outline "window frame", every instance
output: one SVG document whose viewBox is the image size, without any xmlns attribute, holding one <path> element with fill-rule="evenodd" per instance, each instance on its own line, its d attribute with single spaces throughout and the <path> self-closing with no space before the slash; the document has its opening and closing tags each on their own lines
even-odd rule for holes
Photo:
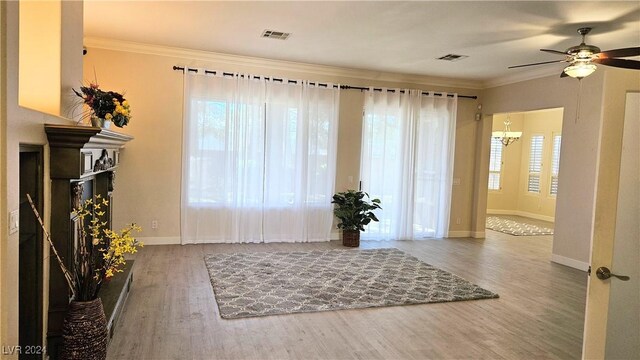
<svg viewBox="0 0 640 360">
<path fill-rule="evenodd" d="M 545 137 L 543 133 L 533 133 L 529 138 L 527 175 L 525 184 L 526 190 L 526 194 L 532 196 L 540 196 L 542 193 L 542 177 L 544 165 L 544 155 Z M 539 160 L 538 171 L 532 171 L 532 162 L 533 146 L 535 138 L 541 138 L 540 151 Z M 537 175 L 538 179 L 538 191 L 532 191 L 530 186 L 531 180 L 531 175 Z"/>
</svg>

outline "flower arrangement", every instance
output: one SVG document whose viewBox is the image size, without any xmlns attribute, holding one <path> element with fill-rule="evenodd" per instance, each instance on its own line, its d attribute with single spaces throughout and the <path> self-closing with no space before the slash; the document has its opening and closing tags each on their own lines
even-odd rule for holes
<svg viewBox="0 0 640 360">
<path fill-rule="evenodd" d="M 112 121 L 117 127 L 123 127 L 128 124 L 131 118 L 129 103 L 121 94 L 111 91 L 104 91 L 100 89 L 98 84 L 90 83 L 89 86 L 81 86 L 79 91 L 72 89 L 75 94 L 83 100 L 81 101 L 91 109 L 89 115 L 103 120 Z"/>
<path fill-rule="evenodd" d="M 110 201 L 97 195 L 92 199 L 87 199 L 77 208 L 72 211 L 79 221 L 79 243 L 74 255 L 72 271 L 68 269 L 58 254 L 37 210 L 32 202 L 31 197 L 26 194 L 33 211 L 39 222 L 64 275 L 73 298 L 77 301 L 88 301 L 96 299 L 103 283 L 107 281 L 117 273 L 122 272 L 122 268 L 126 263 L 125 254 L 135 254 L 139 247 L 143 247 L 143 243 L 136 240 L 132 235 L 134 231 L 140 232 L 142 228 L 135 224 L 128 225 L 119 232 L 105 228 L 106 223 L 103 219 Z"/>
</svg>

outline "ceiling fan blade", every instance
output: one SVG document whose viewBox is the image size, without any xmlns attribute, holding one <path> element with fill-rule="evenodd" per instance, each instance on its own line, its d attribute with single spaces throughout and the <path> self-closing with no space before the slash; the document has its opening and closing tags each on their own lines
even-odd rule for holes
<svg viewBox="0 0 640 360">
<path fill-rule="evenodd" d="M 568 75 L 563 71 L 562 70 L 560 77 L 561 78 L 568 77 Z"/>
<path fill-rule="evenodd" d="M 593 59 L 592 62 L 604 65 L 621 68 L 633 69 L 640 70 L 640 61 L 620 59 L 605 58 L 603 59 Z"/>
<path fill-rule="evenodd" d="M 640 47 L 632 47 L 628 48 L 623 48 L 611 50 L 603 51 L 600 53 L 595 55 L 605 58 L 626 57 L 639 56 L 640 54 Z"/>
<path fill-rule="evenodd" d="M 540 51 L 547 52 L 551 53 L 565 55 L 569 55 L 565 52 L 556 50 L 548 49 L 540 49 Z"/>
<path fill-rule="evenodd" d="M 508 67 L 509 69 L 516 68 L 531 66 L 538 65 L 554 63 L 566 62 L 566 60 L 562 59 L 564 60 L 557 60 L 542 62 L 519 65 L 511 66 Z"/>
</svg>

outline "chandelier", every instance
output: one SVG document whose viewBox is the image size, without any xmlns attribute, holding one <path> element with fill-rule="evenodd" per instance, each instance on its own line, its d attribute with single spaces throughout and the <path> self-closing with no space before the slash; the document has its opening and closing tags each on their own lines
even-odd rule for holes
<svg viewBox="0 0 640 360">
<path fill-rule="evenodd" d="M 504 121 L 505 127 L 504 131 L 492 131 L 492 137 L 495 138 L 500 139 L 501 143 L 506 147 L 519 139 L 522 135 L 522 131 L 511 131 L 510 125 L 512 124 L 509 116 L 506 117 L 508 118 Z"/>
</svg>

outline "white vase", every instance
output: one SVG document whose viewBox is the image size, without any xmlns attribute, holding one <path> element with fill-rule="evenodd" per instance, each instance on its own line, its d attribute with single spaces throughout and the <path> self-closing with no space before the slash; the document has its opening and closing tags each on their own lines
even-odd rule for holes
<svg viewBox="0 0 640 360">
<path fill-rule="evenodd" d="M 105 129 L 109 129 L 111 125 L 112 122 L 109 120 L 107 120 L 93 116 L 91 116 L 91 123 L 93 127 L 97 127 Z"/>
</svg>

